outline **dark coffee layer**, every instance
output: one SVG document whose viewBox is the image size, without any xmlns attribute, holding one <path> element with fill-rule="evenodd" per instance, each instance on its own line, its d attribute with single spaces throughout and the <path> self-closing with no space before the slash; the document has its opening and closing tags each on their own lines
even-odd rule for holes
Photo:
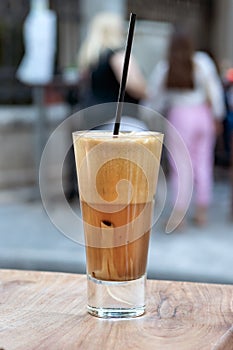
<svg viewBox="0 0 233 350">
<path fill-rule="evenodd" d="M 150 230 L 144 232 L 145 222 L 151 223 L 152 207 L 152 203 L 148 204 L 131 204 L 116 213 L 116 206 L 108 205 L 109 213 L 94 209 L 83 201 L 82 204 L 82 210 L 83 220 L 89 224 L 100 228 L 98 236 L 95 240 L 99 242 L 99 247 L 86 246 L 87 268 L 88 274 L 95 278 L 102 280 L 117 281 L 122 281 L 133 280 L 138 278 L 145 274 L 146 270 L 148 249 Z M 135 220 L 143 210 L 143 214 L 139 223 L 139 226 L 141 222 L 141 229 L 139 228 L 141 235 L 133 240 L 132 239 L 134 231 L 134 225 L 130 226 L 125 226 L 124 232 L 124 225 Z M 123 240 L 125 244 L 119 246 L 118 242 L 122 241 L 122 237 L 119 237 L 116 228 L 123 227 L 124 236 Z M 108 245 L 105 239 L 109 241 L 109 234 L 112 238 L 112 246 L 104 248 Z M 89 235 L 88 228 L 84 228 L 87 241 Z M 104 233 L 101 232 L 102 227 Z M 93 236 L 92 232 L 89 236 Z"/>
</svg>

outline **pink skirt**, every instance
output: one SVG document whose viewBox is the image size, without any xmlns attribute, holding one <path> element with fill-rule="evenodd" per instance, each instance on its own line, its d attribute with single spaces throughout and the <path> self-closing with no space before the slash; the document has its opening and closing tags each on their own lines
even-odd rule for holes
<svg viewBox="0 0 233 350">
<path fill-rule="evenodd" d="M 194 177 L 194 192 L 195 200 L 197 205 L 208 206 L 211 200 L 213 177 L 213 166 L 214 144 L 215 138 L 213 117 L 210 108 L 206 103 L 201 105 L 193 106 L 176 106 L 170 109 L 168 115 L 168 119 L 175 128 L 182 138 L 188 150 L 190 156 Z M 176 204 L 178 208 L 182 210 L 186 203 L 185 192 L 189 189 L 184 187 L 190 186 L 188 179 L 183 184 L 178 184 L 179 176 L 179 171 L 184 171 L 181 169 L 177 169 L 177 165 L 175 164 L 171 153 L 169 156 L 169 160 L 171 168 L 171 181 L 173 192 L 173 200 L 176 201 L 179 187 L 181 185 L 183 196 L 179 196 L 179 200 Z M 168 131 L 167 140 L 170 150 L 175 150 L 176 146 L 176 143 L 173 136 L 172 138 Z M 182 160 L 182 151 L 180 156 Z"/>
</svg>

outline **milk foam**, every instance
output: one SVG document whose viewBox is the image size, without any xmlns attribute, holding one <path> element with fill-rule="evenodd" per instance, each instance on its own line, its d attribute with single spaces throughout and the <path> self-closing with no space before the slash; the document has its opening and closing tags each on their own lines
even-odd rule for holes
<svg viewBox="0 0 233 350">
<path fill-rule="evenodd" d="M 73 134 L 74 142 L 74 147 L 81 199 L 89 203 L 104 204 L 108 203 L 115 204 L 144 203 L 152 201 L 156 187 L 159 169 L 163 138 L 162 133 L 152 132 L 131 132 L 121 133 L 117 136 L 113 136 L 111 131 L 90 131 L 88 132 L 79 132 Z"/>
</svg>

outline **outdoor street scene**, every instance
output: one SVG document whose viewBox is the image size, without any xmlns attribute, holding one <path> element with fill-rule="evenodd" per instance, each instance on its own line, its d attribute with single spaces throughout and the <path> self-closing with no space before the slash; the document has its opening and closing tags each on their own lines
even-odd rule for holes
<svg viewBox="0 0 233 350">
<path fill-rule="evenodd" d="M 0 350 L 233 350 L 233 39 L 233 0 L 0 0 L 0 282 Z"/>
<path fill-rule="evenodd" d="M 183 2 L 146 1 L 148 7 L 137 1 L 57 1 L 35 0 L 18 2 L 3 0 L 0 5 L 2 24 L 0 35 L 0 138 L 1 142 L 0 165 L 0 268 L 86 273 L 85 247 L 71 240 L 52 223 L 42 203 L 39 182 L 39 171 L 41 156 L 47 140 L 54 130 L 71 115 L 93 105 L 116 101 L 119 87 L 118 77 L 123 58 L 118 47 L 124 47 L 130 11 L 138 12 L 132 54 L 135 61 L 130 68 L 125 97 L 126 102 L 142 105 L 157 111 L 173 124 L 187 146 L 194 172 L 194 184 L 193 197 L 184 219 L 173 232 L 167 234 L 165 228 L 174 205 L 174 194 L 177 189 L 175 182 L 176 175 L 168 154 L 163 153 L 162 166 L 168 188 L 166 203 L 161 215 L 153 227 L 150 242 L 147 272 L 148 278 L 232 284 L 233 280 L 233 181 L 232 177 L 233 79 L 233 45 L 230 39 L 233 28 L 233 0 L 215 1 L 189 1 L 189 12 Z M 76 125 L 68 125 L 60 131 L 59 143 L 52 147 L 48 162 L 48 193 L 55 217 L 63 221 L 65 227 L 69 228 L 71 224 L 65 214 L 64 200 L 81 219 L 73 150 L 61 162 L 61 155 L 71 142 L 71 133 L 79 129 L 87 129 L 99 124 L 108 122 L 112 117 L 96 115 L 92 125 L 84 116 L 78 118 Z M 98 45 L 95 35 L 103 30 L 112 29 L 111 36 L 114 40 L 103 44 L 110 49 L 99 69 L 92 69 L 101 48 L 101 41 Z M 156 130 L 157 126 L 152 117 L 130 116 L 133 128 L 142 127 L 148 130 Z M 74 229 L 83 237 L 82 219 Z M 107 72 L 100 75 L 106 64 L 111 71 L 112 83 Z M 58 194 L 58 187 L 62 177 L 64 195 Z M 174 148 L 168 134 L 164 130 L 167 141 Z M 187 57 L 187 62 L 180 63 L 180 57 Z M 41 31 L 33 30 L 42 22 Z M 123 27 L 121 40 L 118 25 Z M 190 190 L 183 184 L 183 192 Z M 184 73 L 179 77 L 179 68 Z M 157 200 L 159 201 L 160 181 Z"/>
</svg>

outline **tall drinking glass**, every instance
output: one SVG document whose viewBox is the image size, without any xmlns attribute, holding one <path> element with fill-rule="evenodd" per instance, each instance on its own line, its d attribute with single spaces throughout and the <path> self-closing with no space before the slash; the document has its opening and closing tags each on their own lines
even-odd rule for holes
<svg viewBox="0 0 233 350">
<path fill-rule="evenodd" d="M 110 131 L 83 131 L 73 133 L 73 138 L 82 214 L 84 228 L 86 251 L 88 302 L 88 310 L 90 314 L 103 318 L 114 317 L 119 318 L 140 316 L 145 312 L 145 289 L 147 260 L 150 232 L 152 224 L 152 218 L 154 198 L 157 183 L 163 139 L 163 134 L 155 132 L 123 132 L 114 137 Z"/>
</svg>

